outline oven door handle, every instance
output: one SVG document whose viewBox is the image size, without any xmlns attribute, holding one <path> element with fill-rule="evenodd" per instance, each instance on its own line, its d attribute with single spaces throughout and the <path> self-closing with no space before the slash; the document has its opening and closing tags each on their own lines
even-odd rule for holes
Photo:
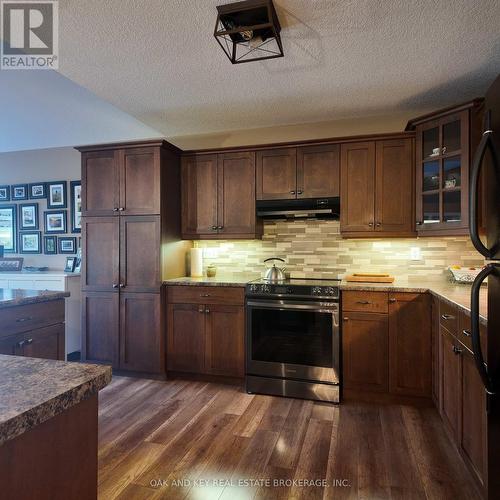
<svg viewBox="0 0 500 500">
<path fill-rule="evenodd" d="M 293 303 L 278 301 L 247 301 L 247 306 L 257 308 L 261 308 L 279 310 L 311 310 L 319 312 L 326 312 L 330 313 L 339 311 L 339 307 L 337 303 L 325 305 L 322 303 L 309 303 L 303 302 L 297 303 Z"/>
</svg>

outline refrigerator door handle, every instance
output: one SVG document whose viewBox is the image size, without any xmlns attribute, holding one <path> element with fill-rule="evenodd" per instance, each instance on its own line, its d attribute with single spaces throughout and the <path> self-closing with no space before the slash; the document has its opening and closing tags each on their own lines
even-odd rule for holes
<svg viewBox="0 0 500 500">
<path fill-rule="evenodd" d="M 485 388 L 488 394 L 495 394 L 495 388 L 486 368 L 481 347 L 480 337 L 479 314 L 479 298 L 481 283 L 491 274 L 496 273 L 500 273 L 500 264 L 492 263 L 486 266 L 477 276 L 473 283 L 471 291 L 471 325 L 472 347 L 476 366 Z"/>
<path fill-rule="evenodd" d="M 490 149 L 493 163 L 498 183 L 500 176 L 500 169 L 494 145 L 492 139 L 493 131 L 487 126 L 483 134 L 482 138 L 474 156 L 470 176 L 469 205 L 469 218 L 470 238 L 477 251 L 490 260 L 496 254 L 497 248 L 488 249 L 480 240 L 478 228 L 478 189 L 479 177 L 483 160 L 487 150 Z M 489 110 L 486 115 L 489 117 Z M 486 123 L 489 123 L 489 118 Z"/>
</svg>

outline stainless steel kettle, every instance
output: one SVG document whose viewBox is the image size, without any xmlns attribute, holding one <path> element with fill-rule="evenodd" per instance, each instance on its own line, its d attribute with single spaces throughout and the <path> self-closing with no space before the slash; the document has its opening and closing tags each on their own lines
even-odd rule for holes
<svg viewBox="0 0 500 500">
<path fill-rule="evenodd" d="M 273 264 L 265 273 L 264 279 L 268 281 L 275 282 L 284 281 L 286 278 L 285 271 L 285 267 L 281 268 L 277 267 L 275 261 L 286 262 L 281 258 L 274 257 L 263 260 L 266 263 L 273 260 Z"/>
</svg>

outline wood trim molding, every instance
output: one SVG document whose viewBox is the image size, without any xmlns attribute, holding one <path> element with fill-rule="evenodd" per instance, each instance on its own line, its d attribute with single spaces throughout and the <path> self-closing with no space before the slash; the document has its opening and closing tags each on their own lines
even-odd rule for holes
<svg viewBox="0 0 500 500">
<path fill-rule="evenodd" d="M 111 143 L 90 145 L 78 146 L 74 148 L 80 152 L 84 152 L 99 151 L 121 149 L 127 149 L 147 147 L 161 147 L 172 151 L 178 154 L 182 153 L 181 149 L 162 138 L 154 139 L 141 141 L 125 142 Z"/>
</svg>

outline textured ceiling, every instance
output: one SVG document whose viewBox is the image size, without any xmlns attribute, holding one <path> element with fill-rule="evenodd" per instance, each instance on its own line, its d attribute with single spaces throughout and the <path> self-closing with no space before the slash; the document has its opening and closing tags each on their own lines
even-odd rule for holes
<svg viewBox="0 0 500 500">
<path fill-rule="evenodd" d="M 167 136 L 174 136 L 306 122 L 336 120 L 341 118 L 411 111 L 421 112 L 481 95 L 500 70 L 500 2 L 496 0 L 332 0 L 275 0 L 282 27 L 285 58 L 232 66 L 213 37 L 217 5 L 230 2 L 218 0 L 60 0 L 60 72 Z"/>
</svg>

